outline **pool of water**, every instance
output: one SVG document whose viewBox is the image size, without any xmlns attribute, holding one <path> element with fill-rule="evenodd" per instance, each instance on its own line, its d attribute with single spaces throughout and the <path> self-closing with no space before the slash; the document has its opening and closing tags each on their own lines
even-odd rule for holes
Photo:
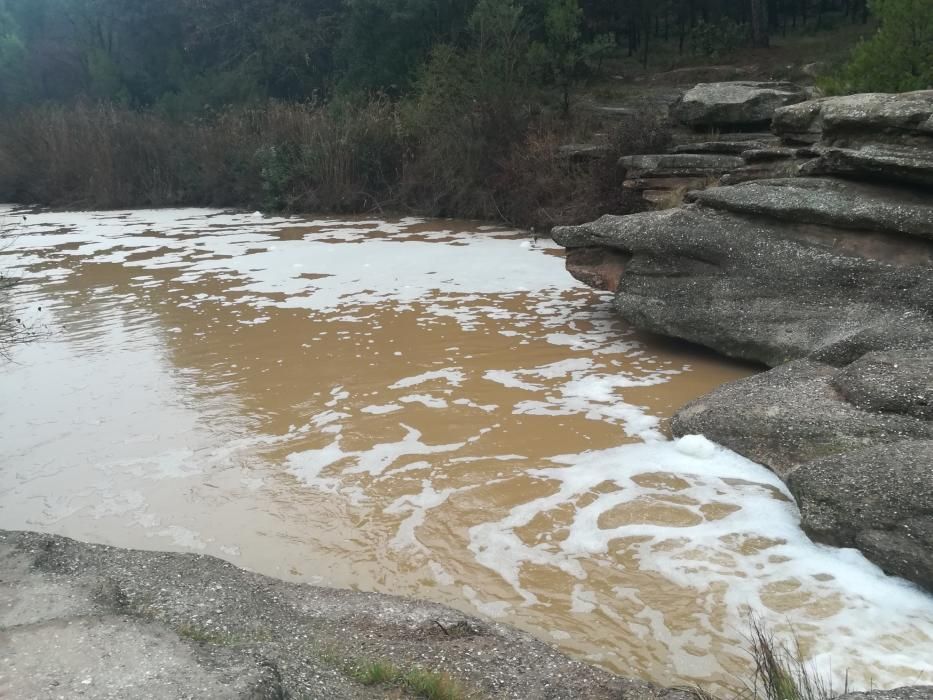
<svg viewBox="0 0 933 700">
<path fill-rule="evenodd" d="M 609 298 L 579 286 L 566 273 L 556 245 L 472 222 L 417 220 L 300 220 L 202 210 L 24 214 L 6 207 L 7 241 L 0 251 L 0 269 L 21 278 L 4 302 L 36 332 L 36 340 L 12 347 L 0 368 L 4 438 L 0 444 L 0 528 L 46 531 L 111 545 L 208 553 L 262 573 L 297 581 L 428 598 L 523 628 L 577 656 L 623 674 L 666 683 L 734 684 L 748 673 L 749 616 L 758 617 L 785 638 L 795 637 L 816 666 L 854 684 L 878 687 L 933 682 L 933 597 L 885 575 L 855 552 L 815 546 L 801 533 L 793 500 L 773 473 L 699 437 L 671 441 L 664 422 L 682 403 L 755 370 L 694 348 L 641 336 L 612 316 Z"/>
</svg>

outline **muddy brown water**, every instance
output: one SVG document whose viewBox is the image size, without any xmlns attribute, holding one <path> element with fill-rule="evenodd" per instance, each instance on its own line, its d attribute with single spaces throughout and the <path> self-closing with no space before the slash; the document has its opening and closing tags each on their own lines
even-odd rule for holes
<svg viewBox="0 0 933 700">
<path fill-rule="evenodd" d="M 553 245 L 474 223 L 442 221 L 304 221 L 195 210 L 29 215 L 0 255 L 0 266 L 23 278 L 9 304 L 39 333 L 36 341 L 13 348 L 0 374 L 5 434 L 0 450 L 0 528 L 48 531 L 116 546 L 203 552 L 288 580 L 424 597 L 519 626 L 573 654 L 623 674 L 668 683 L 732 684 L 748 673 L 743 639 L 750 610 L 784 633 L 792 628 L 816 663 L 863 672 L 877 686 L 932 678 L 933 604 L 927 596 L 876 571 L 857 555 L 814 548 L 797 529 L 794 505 L 773 474 L 699 438 L 675 443 L 665 436 L 665 419 L 684 403 L 721 384 L 757 371 L 690 346 L 638 335 L 613 316 L 609 298 L 573 283 Z"/>
</svg>

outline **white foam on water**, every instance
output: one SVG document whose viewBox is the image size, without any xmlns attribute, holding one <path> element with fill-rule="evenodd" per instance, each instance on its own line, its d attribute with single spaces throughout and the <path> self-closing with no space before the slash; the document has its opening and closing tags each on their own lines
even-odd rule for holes
<svg viewBox="0 0 933 700">
<path fill-rule="evenodd" d="M 424 523 L 429 510 L 442 506 L 452 495 L 466 489 L 449 488 L 437 491 L 430 480 L 423 480 L 422 485 L 422 491 L 416 494 L 402 496 L 384 508 L 385 513 L 391 515 L 405 515 L 404 519 L 399 523 L 396 533 L 389 545 L 396 549 L 415 548 L 427 552 L 431 551 L 419 542 L 415 534 L 418 527 Z"/>
<path fill-rule="evenodd" d="M 339 483 L 338 479 L 322 478 L 321 474 L 329 467 L 346 460 L 348 466 L 342 470 L 342 475 L 365 474 L 372 476 L 380 476 L 395 465 L 401 458 L 453 452 L 465 446 L 464 442 L 436 445 L 425 444 L 421 439 L 422 432 L 404 424 L 398 424 L 405 432 L 404 436 L 396 442 L 378 443 L 365 450 L 353 450 L 345 451 L 341 446 L 342 438 L 338 435 L 330 444 L 321 448 L 292 453 L 287 456 L 287 470 L 310 485 L 334 490 Z"/>
<path fill-rule="evenodd" d="M 382 415 L 399 411 L 404 408 L 401 404 L 392 404 L 372 405 L 361 408 L 360 412 L 373 415 Z"/>
<path fill-rule="evenodd" d="M 520 374 L 524 371 L 487 370 L 484 375 L 484 378 L 497 383 L 507 388 L 516 388 L 534 392 L 541 391 L 546 387 L 538 384 L 533 384 L 520 379 Z"/>
<path fill-rule="evenodd" d="M 465 378 L 464 372 L 455 368 L 430 371 L 418 375 L 402 379 L 389 386 L 389 389 L 395 389 L 408 388 L 436 380 L 440 379 L 445 381 L 449 385 L 453 387 L 459 387 L 463 382 Z"/>
<path fill-rule="evenodd" d="M 506 601 L 490 600 L 482 598 L 475 589 L 468 585 L 463 585 L 461 589 L 463 595 L 473 606 L 478 611 L 482 614 L 494 619 L 504 617 L 512 611 L 512 605 Z"/>
<path fill-rule="evenodd" d="M 206 549 L 208 545 L 196 532 L 178 525 L 171 525 L 153 533 L 149 533 L 149 536 L 153 536 L 166 537 L 176 546 L 187 549 L 202 550 Z"/>
<path fill-rule="evenodd" d="M 770 471 L 698 436 L 689 436 L 677 441 L 658 441 L 551 459 L 557 466 L 532 470 L 528 473 L 555 486 L 553 494 L 518 505 L 503 519 L 470 528 L 470 547 L 479 562 L 508 582 L 529 606 L 539 604 L 537 596 L 522 583 L 522 570 L 529 566 L 550 567 L 564 572 L 577 581 L 569 591 L 575 612 L 610 611 L 618 601 L 599 599 L 596 591 L 586 589 L 587 566 L 595 564 L 617 568 L 620 601 L 632 595 L 624 586 L 627 572 L 619 563 L 620 551 L 635 557 L 639 572 L 652 572 L 696 595 L 706 613 L 695 615 L 695 632 L 687 638 L 671 636 L 672 658 L 691 658 L 686 651 L 695 634 L 721 635 L 723 631 L 711 622 L 708 613 L 724 605 L 735 622 L 751 611 L 773 628 L 787 631 L 788 620 L 774 600 L 774 591 L 789 587 L 803 599 L 800 607 L 811 611 L 802 621 L 819 629 L 801 634 L 813 645 L 813 661 L 823 674 L 833 673 L 838 684 L 846 673 L 857 682 L 873 682 L 877 688 L 904 684 L 903 669 L 910 669 L 919 680 L 933 678 L 933 605 L 930 596 L 901 580 L 888 577 L 854 550 L 839 550 L 813 544 L 800 529 L 798 513 L 783 483 Z M 527 543 L 517 532 L 541 514 L 565 510 L 568 504 L 575 506 L 565 539 Z M 614 511 L 648 503 L 660 508 L 659 521 L 627 523 L 613 527 L 600 520 Z M 635 478 L 653 474 L 673 475 L 685 485 L 676 489 L 677 500 L 672 503 L 670 486 L 642 486 Z M 714 502 L 740 506 L 737 510 L 711 517 L 703 509 Z M 672 508 L 680 513 L 685 524 L 666 524 L 663 516 Z M 663 611 L 654 611 L 653 635 L 664 633 Z M 891 637 L 904 640 L 899 648 L 890 648 Z M 595 488 L 608 482 L 616 487 L 610 491 Z M 860 677 L 865 670 L 872 679 Z"/>
<path fill-rule="evenodd" d="M 298 220 L 201 210 L 165 210 L 120 211 L 116 217 L 103 217 L 98 213 L 62 212 L 33 214 L 11 242 L 9 252 L 35 256 L 41 250 L 67 260 L 68 256 L 149 269 L 184 269 L 178 280 L 189 285 L 203 279 L 232 281 L 227 291 L 255 293 L 257 308 L 279 307 L 319 310 L 389 301 L 403 303 L 422 299 L 440 290 L 477 296 L 513 292 L 517 289 L 567 288 L 555 272 L 563 266 L 560 259 L 541 255 L 537 265 L 528 265 L 528 252 L 519 241 L 501 236 L 501 232 L 436 232 L 429 235 L 407 231 L 423 221 L 408 218 L 396 223 L 374 221 L 350 226 L 329 220 L 301 222 L 314 228 L 299 240 L 280 240 L 275 234 Z M 358 245 L 334 245 L 338 243 L 366 243 L 367 259 L 379 262 L 363 266 Z M 457 245 L 437 245 L 437 239 L 450 240 Z M 456 308 L 446 309 L 447 313 L 458 316 Z M 217 230 L 204 231 L 206 222 Z"/>
<path fill-rule="evenodd" d="M 443 409 L 448 407 L 448 403 L 445 399 L 425 394 L 415 394 L 401 397 L 398 400 L 403 404 L 418 403 L 423 405 L 428 408 Z"/>
</svg>

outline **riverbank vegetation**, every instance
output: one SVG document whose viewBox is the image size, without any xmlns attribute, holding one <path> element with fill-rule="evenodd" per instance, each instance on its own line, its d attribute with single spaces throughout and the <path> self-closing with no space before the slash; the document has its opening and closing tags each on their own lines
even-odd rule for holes
<svg viewBox="0 0 933 700">
<path fill-rule="evenodd" d="M 0 269 L 0 359 L 7 359 L 13 345 L 29 340 L 35 336 L 34 329 L 27 325 L 17 313 L 10 308 L 8 297 L 18 280 Z M 10 223 L 0 219 L 0 253 L 9 245 L 10 240 L 14 234 L 14 230 Z"/>
<path fill-rule="evenodd" d="M 477 695 L 467 693 L 460 684 L 447 674 L 415 668 L 403 670 L 391 663 L 383 661 L 362 661 L 351 669 L 350 676 L 363 685 L 373 687 L 395 688 L 407 692 L 410 696 L 427 700 L 466 700 Z"/>
<path fill-rule="evenodd" d="M 186 205 L 254 207 L 272 210 L 353 212 L 401 211 L 432 215 L 489 218 L 542 227 L 585 220 L 605 212 L 631 211 L 614 164 L 620 155 L 654 151 L 663 146 L 665 124 L 647 116 L 608 126 L 572 105 L 587 90 L 608 98 L 631 77 L 693 63 L 727 60 L 729 55 L 838 29 L 871 28 L 870 0 L 681 0 L 620 2 L 613 0 L 266 0 L 248 3 L 220 0 L 181 4 L 150 0 L 0 0 L 0 106 L 6 124 L 0 132 L 0 198 L 63 207 L 99 208 Z M 598 141 L 599 151 L 580 158 L 559 146 Z"/>
</svg>

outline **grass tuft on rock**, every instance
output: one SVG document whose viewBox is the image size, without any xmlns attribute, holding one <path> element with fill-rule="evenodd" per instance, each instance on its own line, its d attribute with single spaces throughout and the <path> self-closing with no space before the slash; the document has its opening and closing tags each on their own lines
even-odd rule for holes
<svg viewBox="0 0 933 700">
<path fill-rule="evenodd" d="M 830 679 L 824 677 L 805 660 L 805 654 L 795 635 L 790 643 L 781 640 L 759 619 L 753 617 L 749 620 L 748 651 L 754 667 L 750 680 L 740 679 L 738 688 L 715 693 L 700 687 L 680 688 L 697 700 L 833 700 L 850 692 L 847 681 L 841 690 L 836 690 Z"/>
<path fill-rule="evenodd" d="M 404 689 L 414 696 L 426 700 L 466 700 L 468 695 L 461 685 L 446 673 L 415 668 L 403 670 L 388 662 L 367 660 L 358 663 L 351 669 L 350 674 L 357 682 L 367 686 L 394 686 Z"/>
<path fill-rule="evenodd" d="M 755 666 L 754 678 L 750 691 L 750 697 L 756 700 L 831 700 L 839 695 L 833 690 L 831 681 L 824 678 L 804 660 L 804 655 L 796 638 L 791 645 L 776 639 L 775 635 L 759 620 L 751 620 L 750 649 Z M 848 689 L 843 689 L 843 695 Z"/>
<path fill-rule="evenodd" d="M 360 683 L 368 686 L 394 684 L 403 676 L 397 667 L 387 662 L 377 661 L 367 661 L 360 664 L 351 670 L 351 676 Z"/>
<path fill-rule="evenodd" d="M 404 685 L 415 695 L 426 700 L 462 700 L 466 699 L 466 693 L 459 684 L 447 674 L 414 669 L 408 672 L 404 678 Z"/>
</svg>

